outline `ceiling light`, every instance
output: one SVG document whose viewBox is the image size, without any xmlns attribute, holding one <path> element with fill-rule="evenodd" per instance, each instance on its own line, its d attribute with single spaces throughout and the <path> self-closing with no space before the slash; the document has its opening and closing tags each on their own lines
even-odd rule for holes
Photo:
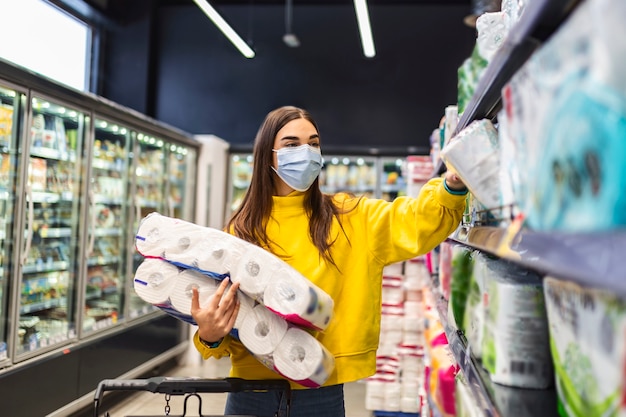
<svg viewBox="0 0 626 417">
<path fill-rule="evenodd" d="M 291 28 L 292 16 L 292 0 L 286 0 L 285 15 L 285 25 L 286 31 L 283 37 L 283 40 L 286 45 L 293 48 L 299 47 L 300 43 L 298 37 L 293 33 Z"/>
<path fill-rule="evenodd" d="M 366 0 L 354 0 L 354 4 L 362 45 L 364 55 L 369 58 L 374 57 L 376 53 L 375 50 L 371 28 L 370 23 L 368 9 Z"/>
<path fill-rule="evenodd" d="M 213 22 L 243 55 L 247 58 L 252 58 L 255 56 L 255 52 L 250 47 L 232 28 L 210 4 L 205 0 L 194 0 L 194 2 Z"/>
</svg>

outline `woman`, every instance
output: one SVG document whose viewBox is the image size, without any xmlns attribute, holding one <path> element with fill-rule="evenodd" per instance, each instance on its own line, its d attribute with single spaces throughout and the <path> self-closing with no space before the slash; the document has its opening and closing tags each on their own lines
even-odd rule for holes
<svg viewBox="0 0 626 417">
<path fill-rule="evenodd" d="M 327 329 L 315 336 L 335 357 L 335 369 L 323 387 L 309 390 L 294 383 L 291 417 L 344 417 L 343 384 L 365 378 L 375 373 L 375 357 L 379 340 L 383 267 L 427 253 L 440 243 L 458 227 L 464 209 L 466 189 L 463 183 L 450 172 L 443 178 L 432 179 L 424 186 L 418 198 L 401 197 L 389 202 L 380 199 L 358 198 L 347 194 L 327 195 L 321 193 L 318 178 L 322 164 L 320 135 L 316 123 L 307 111 L 293 107 L 280 107 L 267 115 L 256 136 L 253 155 L 254 163 L 252 181 L 240 207 L 232 216 L 227 226 L 229 232 L 274 253 L 331 296 L 334 301 L 334 315 Z M 207 307 L 199 308 L 197 291 L 193 296 L 192 314 L 199 326 L 193 341 L 204 358 L 229 355 L 232 363 L 231 376 L 249 379 L 275 379 L 280 377 L 257 361 L 240 342 L 228 335 L 233 326 L 239 308 L 236 296 L 237 283 L 229 287 L 226 279 Z M 225 414 L 249 414 L 257 416 L 273 416 L 281 399 L 277 393 L 229 393 Z"/>
</svg>

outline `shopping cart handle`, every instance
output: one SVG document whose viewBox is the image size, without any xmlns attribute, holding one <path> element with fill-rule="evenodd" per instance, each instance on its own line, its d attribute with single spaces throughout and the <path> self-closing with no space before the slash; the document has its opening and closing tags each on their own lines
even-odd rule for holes
<svg viewBox="0 0 626 417">
<path fill-rule="evenodd" d="M 251 380 L 239 378 L 226 378 L 214 379 L 183 377 L 153 377 L 145 379 L 104 379 L 98 385 L 94 397 L 95 409 L 94 407 L 95 417 L 98 417 L 98 409 L 105 391 L 143 391 L 174 395 L 181 395 L 197 393 L 211 393 L 253 391 L 284 391 L 289 405 L 291 396 L 291 390 L 289 382 L 285 380 Z"/>
</svg>

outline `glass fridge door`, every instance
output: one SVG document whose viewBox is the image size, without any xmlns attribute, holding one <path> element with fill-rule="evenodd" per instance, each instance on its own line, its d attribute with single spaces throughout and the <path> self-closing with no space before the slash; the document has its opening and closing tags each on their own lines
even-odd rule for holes
<svg viewBox="0 0 626 417">
<path fill-rule="evenodd" d="M 21 259 L 21 295 L 19 309 L 19 328 L 16 349 L 17 355 L 32 356 L 76 337 L 76 287 L 79 268 L 79 227 L 81 196 L 81 151 L 86 125 L 90 119 L 84 112 L 42 97 L 31 98 L 29 162 L 26 186 L 26 207 L 24 211 L 25 243 Z"/>
<path fill-rule="evenodd" d="M 407 183 L 403 175 L 406 158 L 404 157 L 382 157 L 379 162 L 381 169 L 379 176 L 380 186 L 380 197 L 388 201 L 392 201 L 397 197 L 406 195 Z"/>
<path fill-rule="evenodd" d="M 165 150 L 166 142 L 162 139 L 143 133 L 133 132 L 134 139 L 133 148 L 133 164 L 130 168 L 134 179 L 134 191 L 130 205 L 134 210 L 132 225 L 131 247 L 134 247 L 134 238 L 140 222 L 143 218 L 152 212 L 156 212 L 167 215 L 167 209 L 168 201 L 165 197 L 166 181 L 166 159 Z M 129 279 L 128 302 L 128 314 L 131 319 L 139 317 L 157 309 L 137 296 L 132 287 L 132 279 Z M 136 270 L 143 261 L 143 257 L 134 249 L 131 255 L 131 277 L 134 277 Z"/>
<path fill-rule="evenodd" d="M 167 190 L 168 200 L 168 209 L 166 213 L 168 216 L 189 221 L 193 221 L 195 202 L 197 153 L 197 149 L 186 145 L 173 143 L 169 145 L 167 173 L 168 172 Z"/>
<path fill-rule="evenodd" d="M 324 166 L 320 174 L 320 186 L 322 191 L 326 193 L 348 192 L 358 196 L 374 197 L 376 193 L 377 177 L 376 157 L 341 155 L 324 155 Z"/>
<path fill-rule="evenodd" d="M 10 275 L 14 271 L 11 267 L 14 254 L 14 238 L 12 234 L 15 215 L 15 199 L 18 170 L 18 139 L 21 129 L 26 100 L 25 95 L 5 86 L 0 84 L 0 223 L 0 364 L 9 360 L 8 344 L 10 343 L 8 327 L 13 319 L 9 313 L 8 308 Z"/>
<path fill-rule="evenodd" d="M 240 206 L 250 184 L 253 170 L 253 158 L 252 154 L 240 153 L 235 153 L 230 155 L 230 186 L 228 199 L 229 203 L 227 209 L 226 217 L 228 218 Z"/>
<path fill-rule="evenodd" d="M 129 250 L 127 221 L 128 213 L 127 199 L 128 191 L 130 128 L 102 118 L 94 118 L 95 137 L 91 158 L 91 172 L 89 190 L 90 203 L 88 219 L 87 271 L 84 292 L 84 304 L 82 322 L 82 330 L 85 334 L 114 325 L 122 318 L 126 277 L 126 262 Z"/>
</svg>

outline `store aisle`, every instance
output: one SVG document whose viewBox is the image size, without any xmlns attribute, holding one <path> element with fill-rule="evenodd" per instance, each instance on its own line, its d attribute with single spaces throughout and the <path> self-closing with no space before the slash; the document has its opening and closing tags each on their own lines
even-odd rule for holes
<svg viewBox="0 0 626 417">
<path fill-rule="evenodd" d="M 138 393 L 108 410 L 113 417 L 121 416 L 160 415 L 165 415 L 165 400 L 164 395 L 148 393 Z M 190 365 L 178 367 L 168 372 L 166 376 L 178 376 L 215 378 L 227 376 L 230 365 L 228 358 L 218 360 L 210 359 L 199 365 Z M 364 408 L 365 397 L 365 382 L 353 382 L 345 385 L 346 417 L 371 417 L 372 413 Z M 222 415 L 226 394 L 202 394 L 202 406 L 203 415 Z M 170 401 L 171 415 L 182 415 L 183 405 L 183 396 L 174 396 Z M 193 398 L 188 401 L 187 415 L 197 415 L 197 401 Z"/>
</svg>

